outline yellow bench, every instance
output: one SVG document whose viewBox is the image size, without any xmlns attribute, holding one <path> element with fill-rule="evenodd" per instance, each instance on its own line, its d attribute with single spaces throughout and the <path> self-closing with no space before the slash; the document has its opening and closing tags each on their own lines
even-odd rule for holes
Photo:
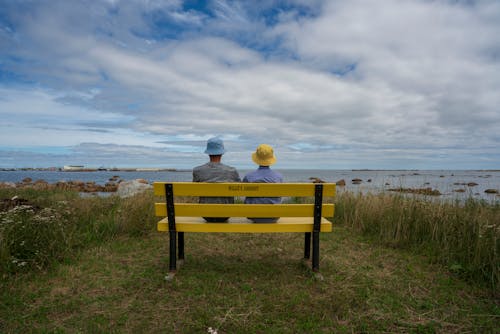
<svg viewBox="0 0 500 334">
<path fill-rule="evenodd" d="M 181 182 L 154 182 L 154 192 L 156 196 L 165 196 L 165 201 L 155 203 L 156 216 L 165 217 L 158 222 L 157 227 L 159 232 L 169 232 L 169 266 L 170 274 L 174 274 L 177 268 L 177 250 L 179 260 L 184 261 L 184 232 L 227 233 L 265 233 L 296 232 L 305 233 L 304 252 L 304 259 L 309 260 L 311 251 L 311 235 L 312 237 L 312 271 L 319 272 L 319 232 L 332 232 L 332 223 L 326 217 L 334 217 L 334 204 L 324 202 L 324 198 L 335 196 L 335 183 L 203 183 Z M 314 204 L 208 204 L 192 203 L 180 203 L 176 201 L 178 196 L 253 197 L 314 197 Z M 254 223 L 246 217 L 281 217 L 276 223 Z M 208 223 L 201 217 L 230 217 L 227 222 L 215 223 Z"/>
</svg>

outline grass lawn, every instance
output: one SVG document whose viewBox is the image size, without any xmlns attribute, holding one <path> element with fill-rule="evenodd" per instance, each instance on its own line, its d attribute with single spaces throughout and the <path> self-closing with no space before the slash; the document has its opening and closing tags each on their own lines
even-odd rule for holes
<svg viewBox="0 0 500 334">
<path fill-rule="evenodd" d="M 186 234 L 186 262 L 173 281 L 164 281 L 168 268 L 168 234 L 155 233 L 140 237 L 121 236 L 109 242 L 84 250 L 76 257 L 47 271 L 22 274 L 3 278 L 0 284 L 0 333 L 208 333 L 209 327 L 221 333 L 499 333 L 500 309 L 496 292 L 467 283 L 451 275 L 440 266 L 430 264 L 426 258 L 401 250 L 389 248 L 364 238 L 341 226 L 334 226 L 334 233 L 322 234 L 320 264 L 324 280 L 316 280 L 301 263 L 303 235 L 296 234 Z"/>
</svg>

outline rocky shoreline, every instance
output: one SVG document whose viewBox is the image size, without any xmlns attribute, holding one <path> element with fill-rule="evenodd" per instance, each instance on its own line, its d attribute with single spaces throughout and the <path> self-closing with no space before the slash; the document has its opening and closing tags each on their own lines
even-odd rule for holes
<svg viewBox="0 0 500 334">
<path fill-rule="evenodd" d="M 119 176 L 115 175 L 108 180 L 103 186 L 92 181 L 86 182 L 77 180 L 65 181 L 60 181 L 53 183 L 49 183 L 46 181 L 41 179 L 33 181 L 32 179 L 28 177 L 19 182 L 0 182 L 0 188 L 14 188 L 19 189 L 26 188 L 30 188 L 38 190 L 65 190 L 74 191 L 82 193 L 117 193 L 119 196 L 124 197 L 130 196 L 140 191 L 153 187 L 146 179 L 138 179 L 127 181 L 122 180 Z"/>
</svg>

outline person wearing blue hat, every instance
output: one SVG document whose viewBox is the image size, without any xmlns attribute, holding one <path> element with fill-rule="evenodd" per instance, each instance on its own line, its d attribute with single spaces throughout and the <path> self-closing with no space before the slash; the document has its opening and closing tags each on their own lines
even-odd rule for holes
<svg viewBox="0 0 500 334">
<path fill-rule="evenodd" d="M 193 170 L 193 182 L 240 182 L 241 180 L 237 170 L 233 167 L 226 165 L 221 162 L 222 156 L 226 151 L 225 150 L 223 141 L 219 137 L 216 137 L 208 139 L 205 153 L 209 155 L 209 162 L 200 166 L 195 167 Z M 234 197 L 200 197 L 199 202 L 202 203 L 212 203 L 225 204 L 234 203 Z M 217 218 L 203 217 L 208 222 L 222 222 L 227 221 L 228 217 L 215 217 Z"/>
</svg>

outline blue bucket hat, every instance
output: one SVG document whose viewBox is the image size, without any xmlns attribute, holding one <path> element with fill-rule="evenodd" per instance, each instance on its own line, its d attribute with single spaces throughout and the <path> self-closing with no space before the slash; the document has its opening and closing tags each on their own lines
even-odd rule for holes
<svg viewBox="0 0 500 334">
<path fill-rule="evenodd" d="M 222 139 L 218 138 L 219 137 L 216 137 L 208 139 L 207 143 L 207 147 L 204 153 L 205 153 L 209 155 L 221 155 L 225 153 L 224 145 Z"/>
</svg>

